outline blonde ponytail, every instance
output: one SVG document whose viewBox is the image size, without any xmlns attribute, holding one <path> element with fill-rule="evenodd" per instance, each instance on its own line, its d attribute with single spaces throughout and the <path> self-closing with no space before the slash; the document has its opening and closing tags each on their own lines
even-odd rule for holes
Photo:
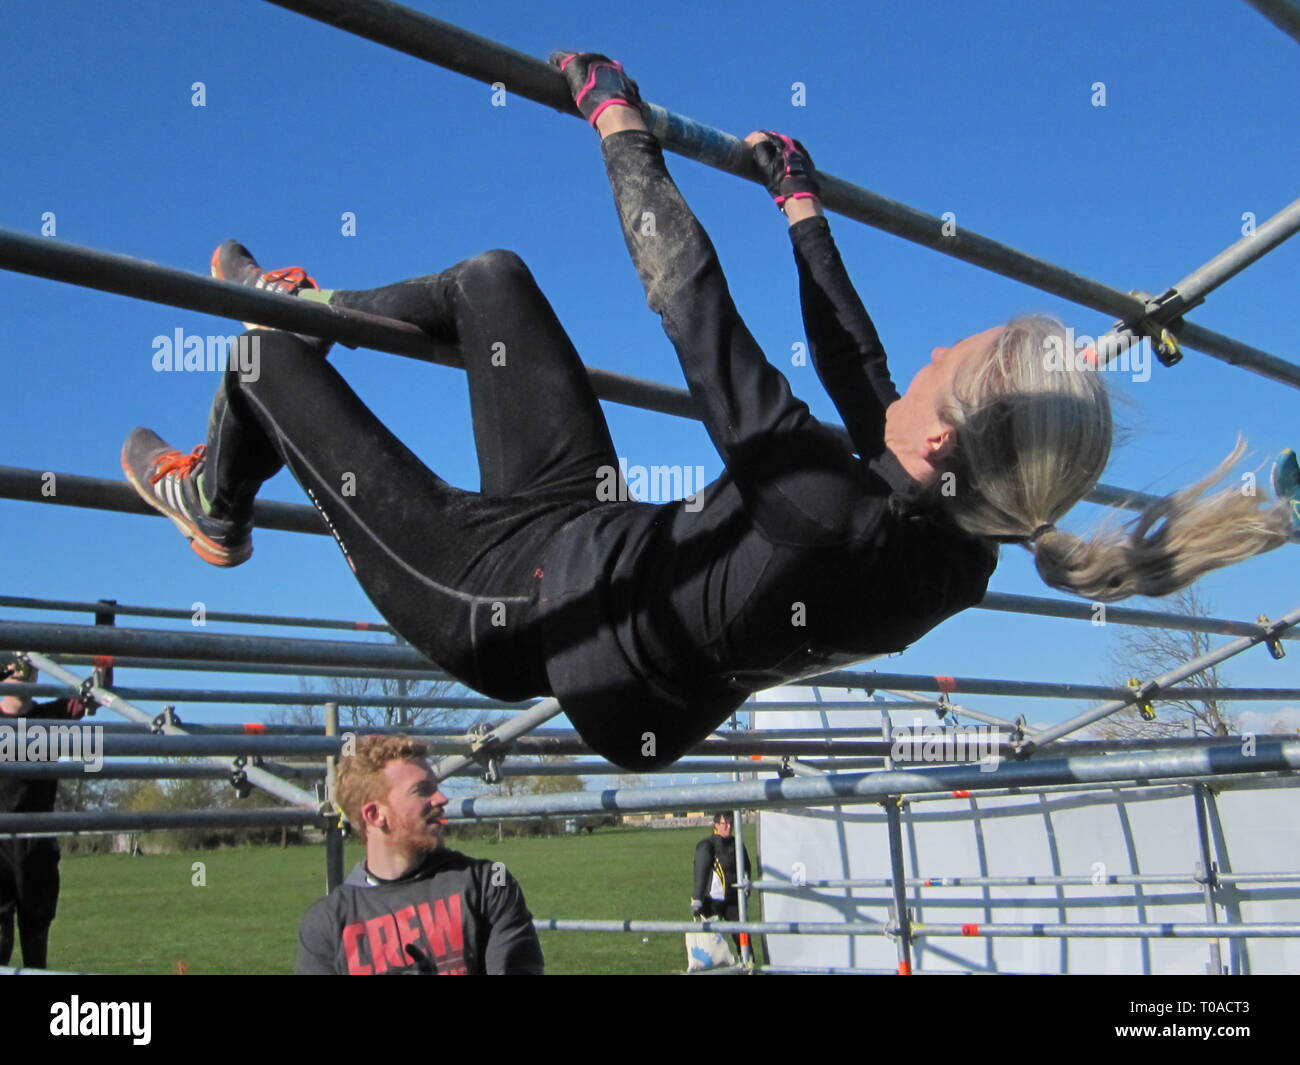
<svg viewBox="0 0 1300 1065">
<path fill-rule="evenodd" d="M 1098 373 L 1049 356 L 1064 349 L 1068 337 L 1060 321 L 1044 316 L 1024 316 L 1010 322 L 984 356 L 959 367 L 943 418 L 956 428 L 957 448 L 949 468 L 956 474 L 956 493 L 943 501 L 957 523 L 967 531 L 1002 541 L 1024 543 L 1034 554 L 1038 573 L 1048 585 L 1092 600 L 1111 601 L 1136 595 L 1163 596 L 1187 586 L 1204 574 L 1283 545 L 1290 537 L 1290 517 L 1284 505 L 1260 501 L 1243 486 L 1227 487 L 1208 497 L 1206 492 L 1229 473 L 1246 449 L 1241 439 L 1230 455 L 1206 478 L 1145 508 L 1126 528 L 1104 527 L 1085 539 L 1055 528 L 1055 523 L 1095 486 L 1109 457 L 1112 434 L 1110 400 Z"/>
</svg>

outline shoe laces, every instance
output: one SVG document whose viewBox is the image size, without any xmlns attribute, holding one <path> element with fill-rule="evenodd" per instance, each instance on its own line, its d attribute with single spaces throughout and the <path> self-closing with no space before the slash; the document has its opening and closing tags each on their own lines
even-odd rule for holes
<svg viewBox="0 0 1300 1065">
<path fill-rule="evenodd" d="M 179 477 L 189 476 L 203 460 L 206 454 L 206 446 L 201 444 L 197 446 L 191 454 L 186 455 L 178 450 L 166 452 L 156 458 L 153 462 L 153 471 L 149 478 L 150 484 L 156 484 L 165 477 L 173 474 Z"/>
<path fill-rule="evenodd" d="M 308 275 L 303 268 L 296 266 L 269 271 L 259 275 L 255 287 L 292 294 L 303 288 L 319 289 L 319 285 Z"/>
</svg>

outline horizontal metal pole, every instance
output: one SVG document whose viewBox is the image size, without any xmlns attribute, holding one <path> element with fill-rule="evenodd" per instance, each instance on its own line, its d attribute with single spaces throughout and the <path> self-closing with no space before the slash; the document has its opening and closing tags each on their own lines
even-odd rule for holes
<svg viewBox="0 0 1300 1065">
<path fill-rule="evenodd" d="M 0 596 L 0 607 L 52 611 L 179 619 L 193 621 L 195 609 L 152 607 L 90 601 L 54 600 L 14 596 Z M 337 629 L 353 631 L 392 633 L 393 629 L 384 622 L 339 620 L 277 615 L 253 614 L 212 610 L 204 608 L 203 621 L 228 623 Z"/>
<path fill-rule="evenodd" d="M 188 673 L 224 673 L 228 674 L 360 679 L 389 679 L 416 682 L 453 680 L 447 674 L 431 668 L 422 670 L 369 668 L 365 667 L 293 666 L 213 660 L 178 659 L 129 655 L 100 656 L 92 654 L 62 653 L 55 656 L 66 665 L 90 666 L 111 665 L 118 669 L 142 669 Z M 501 708 L 516 708 L 527 704 L 505 703 L 493 700 Z"/>
<path fill-rule="evenodd" d="M 325 827 L 325 821 L 319 813 L 300 808 L 287 807 L 240 810 L 105 811 L 83 811 L 40 813 L 0 813 L 0 834 L 44 832 L 55 835 L 89 829 L 107 831 L 140 832 L 192 828 L 198 829 L 316 826 Z"/>
<path fill-rule="evenodd" d="M 1267 635 L 1284 632 L 1300 621 L 1300 608 L 1296 608 L 1268 625 L 1262 633 L 1240 638 L 1187 662 L 1152 679 L 1141 689 L 1153 698 L 1168 699 L 1176 689 L 1171 686 L 1263 642 Z M 1135 704 L 1139 696 L 1139 691 L 1132 691 L 1113 701 L 1092 709 L 1046 729 L 1026 742 L 1025 752 L 1040 747 Z M 1215 691 L 1219 698 L 1231 698 L 1218 690 L 1206 688 L 1204 692 Z"/>
<path fill-rule="evenodd" d="M 927 767 L 902 770 L 655 788 L 617 789 L 560 795 L 457 798 L 446 807 L 448 819 L 487 819 L 538 814 L 628 812 L 682 809 L 701 810 L 866 803 L 888 796 L 1069 783 L 1107 784 L 1196 775 L 1214 776 L 1300 769 L 1300 741 L 1261 741 L 1253 755 L 1244 755 L 1238 747 L 1059 758 L 1000 764 L 993 771 L 983 772 L 978 767 Z"/>
<path fill-rule="evenodd" d="M 972 937 L 1135 938 L 1276 938 L 1300 936 L 1300 923 L 1210 924 L 1174 923 L 1116 924 L 913 924 L 910 930 L 918 937 Z M 774 922 L 587 920 L 535 919 L 534 924 L 539 931 L 577 932 L 617 932 L 678 934 L 698 932 L 716 932 L 720 934 L 783 935 L 887 935 L 892 931 L 887 924 L 864 922 Z"/>
<path fill-rule="evenodd" d="M 1257 635 L 1264 631 L 1264 626 L 1256 622 L 1244 622 L 1212 617 L 1193 616 L 1164 611 L 1158 611 L 1006 593 L 988 593 L 975 609 L 1089 621 L 1095 623 L 1128 625 L 1229 636 Z M 1285 640 L 1300 640 L 1300 633 L 1286 632 L 1280 637 Z M 1098 606 L 1105 608 L 1099 615 Z"/>
<path fill-rule="evenodd" d="M 1216 778 L 1214 787 L 1219 791 L 1264 789 L 1300 786 L 1300 777 L 1287 772 L 1266 772 L 1254 774 L 1245 774 L 1231 778 Z M 1059 795 L 1074 792 L 1097 791 L 1097 785 L 1072 783 L 1038 787 L 1015 787 L 980 790 L 978 797 L 982 799 L 1002 796 Z M 1203 776 L 1165 778 L 1156 783 L 1139 781 L 1127 783 L 1123 787 L 1141 791 L 1146 798 L 1156 793 L 1159 797 L 1174 797 L 1188 794 L 1188 788 L 1203 781 Z M 955 792 L 951 794 L 938 793 L 905 797 L 909 804 L 945 801 L 972 797 L 969 792 Z M 1054 752 L 1068 750 L 1070 741 L 1061 741 L 1053 748 Z"/>
<path fill-rule="evenodd" d="M 163 655 L 184 659 L 217 659 L 289 666 L 343 663 L 359 667 L 437 669 L 413 648 L 352 642 L 222 634 L 204 634 L 99 626 L 77 626 L 29 622 L 0 622 L 0 650 L 29 650 L 96 655 Z M 1114 698 L 1130 694 L 1127 689 L 1097 685 L 1016 681 L 839 670 L 802 681 L 807 686 L 838 687 L 871 691 L 895 688 L 951 693 L 1071 698 Z M 1161 692 L 1162 699 L 1219 697 L 1225 699 L 1275 701 L 1300 697 L 1299 689 L 1205 688 L 1170 688 Z M 890 705 L 863 702 L 859 709 L 888 709 Z M 786 704 L 754 704 L 753 709 L 784 709 Z"/>
<path fill-rule="evenodd" d="M 1164 611 L 1134 609 L 1106 604 L 1102 618 L 1106 624 L 1112 623 L 1235 636 L 1256 634 L 1264 628 L 1258 623 L 1188 615 Z M 84 600 L 56 600 L 0 595 L 0 607 L 49 611 L 70 612 L 192 620 L 194 609 L 115 604 Z M 981 609 L 1098 622 L 1097 604 L 1042 597 L 1002 593 L 989 593 L 976 608 Z M 204 616 L 207 622 L 287 626 L 392 633 L 392 627 L 383 622 L 242 613 L 205 609 Z M 1287 640 L 1300 640 L 1300 634 L 1288 632 L 1281 637 Z"/>
<path fill-rule="evenodd" d="M 115 686 L 114 690 L 123 698 L 139 702 L 251 704 L 273 706 L 322 706 L 329 701 L 341 706 L 364 707 L 468 710 L 522 709 L 531 704 L 510 704 L 478 697 L 434 696 L 408 696 L 379 694 L 351 695 L 339 692 L 309 692 L 214 690 L 175 688 L 138 688 Z M 36 684 L 14 684 L 8 694 L 38 697 L 63 694 L 63 690 L 51 685 Z M 303 729 L 302 734 L 320 734 L 320 728 L 313 730 L 306 726 L 261 726 L 262 730 Z M 250 724 L 245 726 L 227 726 L 253 732 L 258 726 Z M 394 732 L 409 731 L 393 728 Z"/>
<path fill-rule="evenodd" d="M 1190 873 L 1172 874 L 1114 874 L 1096 877 L 1090 875 L 958 876 L 920 878 L 906 877 L 907 888 L 1007 887 L 1112 886 L 1174 884 L 1199 884 L 1198 878 Z M 802 883 L 771 880 L 752 881 L 748 886 L 752 890 L 779 893 L 795 893 L 803 891 L 854 889 L 880 889 L 893 887 L 891 878 L 868 878 L 864 879 L 834 879 L 808 880 Z M 1277 883 L 1300 882 L 1300 873 L 1263 873 L 1259 874 L 1221 875 L 1216 878 L 1224 882 Z"/>
<path fill-rule="evenodd" d="M 546 62 L 388 0 L 269 0 L 276 4 L 411 56 L 489 84 L 504 83 L 509 92 L 570 115 L 577 115 L 564 77 Z M 1133 296 L 1044 261 L 960 226 L 955 232 L 940 219 L 819 170 L 823 206 L 832 211 L 942 253 L 1121 319 L 1133 320 L 1144 314 L 1145 304 Z M 762 184 L 749 149 L 736 137 L 649 103 L 649 128 L 665 149 L 750 181 Z M 1300 367 L 1191 323 L 1180 336 L 1189 345 L 1293 387 L 1300 387 Z"/>
<path fill-rule="evenodd" d="M 98 768 L 76 761 L 31 762 L 21 761 L 16 762 L 0 761 L 0 781 L 8 778 L 31 779 L 149 779 L 161 780 L 202 779 L 228 780 L 231 772 L 230 768 L 206 763 L 185 763 L 167 760 L 131 762 L 107 761 Z M 274 766 L 274 772 L 279 776 L 303 778 L 324 778 L 324 766 L 298 766 L 279 763 Z"/>
<path fill-rule="evenodd" d="M 1274 25 L 1300 43 L 1300 5 L 1293 0 L 1245 0 L 1254 8 L 1271 21 Z"/>
<path fill-rule="evenodd" d="M 886 931 L 885 925 L 857 922 L 834 923 L 828 922 L 712 921 L 596 920 L 535 918 L 534 925 L 539 931 L 564 932 L 610 932 L 682 934 L 687 933 L 712 932 L 728 935 L 743 933 L 754 935 L 800 934 L 804 935 L 883 935 Z"/>
<path fill-rule="evenodd" d="M 61 472 L 0 465 L 0 497 L 22 501 L 158 517 L 165 516 L 146 504 L 128 483 Z M 309 505 L 259 500 L 254 503 L 254 527 L 283 531 L 327 535 L 328 531 L 318 512 Z M 1084 500 L 1116 508 L 1140 510 L 1163 497 L 1099 483 Z M 48 487 L 51 483 L 55 488 L 51 495 Z M 659 408 L 636 404 L 650 410 Z"/>
<path fill-rule="evenodd" d="M 922 764 L 941 758 L 949 762 L 976 762 L 986 748 L 967 733 L 936 729 L 928 733 L 896 734 L 893 740 L 826 738 L 809 729 L 804 738 L 763 736 L 763 730 L 739 733 L 715 733 L 692 748 L 692 755 L 717 758 L 786 757 L 801 759 L 894 756 L 899 763 Z M 159 735 L 152 732 L 105 729 L 90 722 L 79 725 L 57 723 L 59 734 L 69 737 L 80 732 L 84 748 L 89 741 L 101 757 L 212 757 L 220 755 L 319 757 L 338 754 L 345 740 L 340 736 L 276 732 L 192 729 Z M 537 730 L 535 722 L 544 722 L 557 714 L 554 704 L 549 699 L 539 706 L 533 719 L 527 713 L 507 721 L 487 737 L 442 732 L 422 736 L 432 751 L 465 758 L 465 766 L 473 762 L 469 752 L 491 746 L 510 755 L 590 755 L 592 750 L 572 730 Z M 1062 753 L 1077 755 L 1123 751 L 1240 749 L 1240 737 L 1176 737 L 1167 743 L 1138 739 L 1075 741 L 1064 745 Z M 42 721 L 19 725 L 0 719 L 0 740 L 34 733 L 36 729 L 49 727 Z M 1011 741 L 1002 741 L 994 749 L 1003 759 L 1014 756 Z M 730 763 L 729 771 L 748 771 L 749 765 L 743 761 Z M 1290 736 L 1259 735 L 1255 741 L 1286 739 Z M 345 734 L 369 732 L 364 728 L 351 728 Z M 455 771 L 449 762 L 440 775 Z M 900 754 L 896 742 L 904 745 Z"/>
<path fill-rule="evenodd" d="M 1300 923 L 1208 924 L 1200 923 L 1088 924 L 947 924 L 914 923 L 911 928 L 916 937 L 961 937 L 1000 938 L 1004 937 L 1097 938 L 1228 938 L 1236 939 L 1300 937 Z"/>
<path fill-rule="evenodd" d="M 84 653 L 92 655 L 159 655 L 181 659 L 212 659 L 281 665 L 373 666 L 415 670 L 439 668 L 413 648 L 396 645 L 283 637 L 187 632 L 107 626 L 84 626 L 23 622 L 0 622 L 0 649 Z"/>
<path fill-rule="evenodd" d="M 162 514 L 146 504 L 127 482 L 58 472 L 0 466 L 0 498 L 133 514 L 163 518 Z M 328 530 L 318 512 L 308 505 L 259 500 L 254 503 L 254 524 L 259 528 L 301 533 L 328 535 Z"/>
</svg>

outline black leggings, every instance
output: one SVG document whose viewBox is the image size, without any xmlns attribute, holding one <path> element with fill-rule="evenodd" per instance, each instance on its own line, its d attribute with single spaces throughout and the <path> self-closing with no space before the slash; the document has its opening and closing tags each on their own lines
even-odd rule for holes
<svg viewBox="0 0 1300 1065">
<path fill-rule="evenodd" d="M 286 465 L 321 512 L 365 591 L 378 610 L 408 642 L 465 683 L 492 697 L 512 700 L 550 693 L 536 614 L 542 548 L 565 522 L 597 505 L 597 470 L 618 465 L 607 425 L 580 358 L 525 264 L 513 253 L 494 250 L 436 274 L 369 291 L 336 291 L 332 303 L 413 323 L 436 339 L 457 345 L 467 373 L 481 481 L 479 493 L 455 488 L 433 473 L 380 422 L 325 359 L 322 347 L 287 333 L 260 331 L 260 375 L 245 381 L 233 366 L 218 389 L 209 425 L 207 469 L 203 477 L 216 517 L 246 517 L 260 483 Z"/>
</svg>

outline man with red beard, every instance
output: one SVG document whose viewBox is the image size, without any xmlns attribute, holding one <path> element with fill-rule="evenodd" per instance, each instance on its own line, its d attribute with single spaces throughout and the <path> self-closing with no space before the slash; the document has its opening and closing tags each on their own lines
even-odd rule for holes
<svg viewBox="0 0 1300 1065">
<path fill-rule="evenodd" d="M 313 904 L 301 922 L 297 974 L 543 974 L 544 961 L 532 918 L 519 885 L 500 862 L 472 858 L 444 847 L 441 821 L 446 800 L 427 760 L 428 745 L 406 736 L 372 735 L 359 738 L 353 753 L 340 759 L 337 802 L 366 845 L 366 857 L 329 896 Z"/>
</svg>

